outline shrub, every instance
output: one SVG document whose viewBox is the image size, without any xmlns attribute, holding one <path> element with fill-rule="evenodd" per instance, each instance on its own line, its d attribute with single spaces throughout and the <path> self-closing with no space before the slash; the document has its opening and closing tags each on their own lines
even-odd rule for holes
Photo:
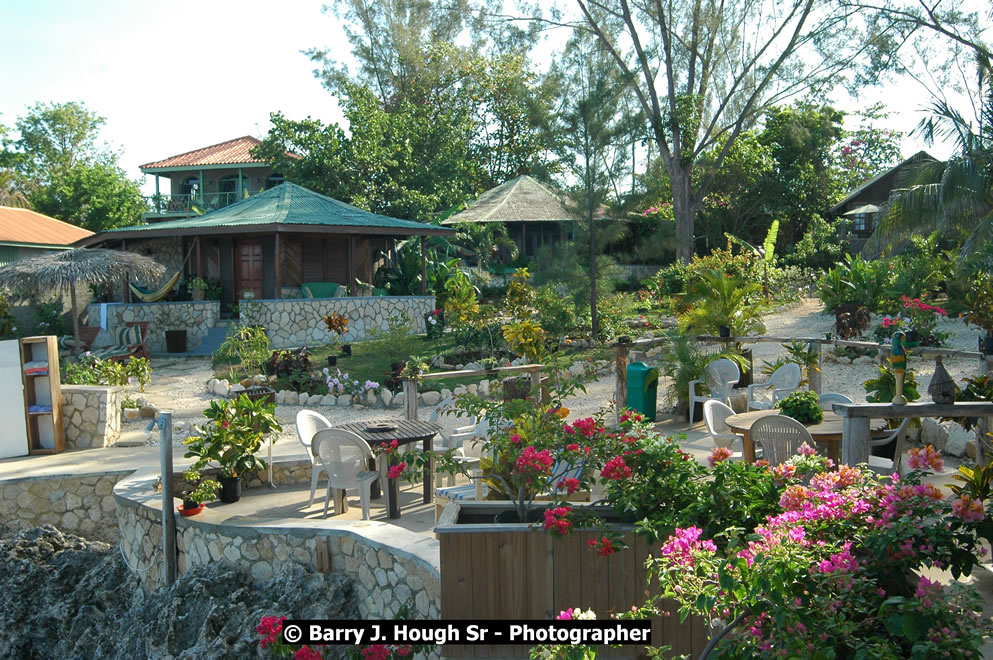
<svg viewBox="0 0 993 660">
<path fill-rule="evenodd" d="M 554 287 L 547 285 L 536 290 L 535 304 L 537 320 L 540 325 L 552 338 L 557 340 L 563 338 L 576 327 L 576 316 L 570 299 L 556 291 Z"/>
<path fill-rule="evenodd" d="M 781 400 L 776 405 L 781 411 L 783 415 L 790 417 L 804 424 L 817 423 L 823 421 L 823 411 L 820 405 L 817 393 L 813 391 L 808 390 L 793 393 Z"/>
<path fill-rule="evenodd" d="M 10 307 L 7 298 L 0 292 L 0 339 L 5 339 L 13 337 L 17 329 L 15 320 L 13 316 L 10 312 Z"/>
</svg>

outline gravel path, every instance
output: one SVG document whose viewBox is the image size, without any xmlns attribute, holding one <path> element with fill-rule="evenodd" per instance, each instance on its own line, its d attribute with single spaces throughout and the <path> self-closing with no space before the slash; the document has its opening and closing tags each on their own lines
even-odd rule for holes
<svg viewBox="0 0 993 660">
<path fill-rule="evenodd" d="M 208 358 L 157 358 L 153 360 L 153 379 L 144 396 L 151 403 L 162 409 L 172 410 L 176 421 L 183 421 L 187 427 L 204 422 L 202 412 L 209 404 L 210 398 L 204 385 L 213 375 Z M 818 299 L 807 299 L 797 306 L 766 317 L 767 335 L 799 337 L 820 337 L 833 330 L 833 316 L 821 314 L 822 305 Z M 842 364 L 824 361 L 822 373 L 823 390 L 843 393 L 858 402 L 865 402 L 864 382 L 878 374 L 876 364 Z M 578 392 L 564 401 L 572 419 L 593 415 L 612 400 L 614 391 L 614 376 L 610 374 L 586 385 L 586 393 Z M 320 410 L 334 424 L 365 421 L 399 416 L 401 412 L 396 408 L 388 410 L 358 406 L 346 407 L 332 406 Z M 958 319 L 939 320 L 938 329 L 952 334 L 946 343 L 948 347 L 969 350 L 975 350 L 977 331 Z M 946 368 L 957 381 L 979 372 L 980 366 L 975 359 L 947 358 L 944 362 Z M 934 368 L 934 360 L 923 360 L 911 353 L 910 366 L 915 372 L 924 397 Z M 771 361 L 785 352 L 779 343 L 753 344 L 753 362 L 758 371 L 764 359 Z M 277 416 L 285 426 L 281 438 L 295 439 L 294 419 L 301 406 L 281 405 L 277 409 Z M 125 430 L 139 429 L 138 423 L 130 423 Z M 664 377 L 660 383 L 660 395 L 666 384 Z M 446 420 L 444 426 L 454 425 L 454 420 Z M 422 419 L 431 413 L 424 409 Z M 825 347 L 825 354 L 833 349 Z"/>
</svg>

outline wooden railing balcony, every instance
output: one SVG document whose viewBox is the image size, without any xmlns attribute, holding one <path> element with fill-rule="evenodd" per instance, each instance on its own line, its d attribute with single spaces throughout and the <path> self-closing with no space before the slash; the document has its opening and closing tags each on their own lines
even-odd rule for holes
<svg viewBox="0 0 993 660">
<path fill-rule="evenodd" d="M 162 194 L 149 196 L 145 198 L 150 208 L 144 216 L 186 216 L 200 214 L 223 208 L 260 191 L 246 191 L 239 192 L 221 192 L 198 194 Z"/>
</svg>

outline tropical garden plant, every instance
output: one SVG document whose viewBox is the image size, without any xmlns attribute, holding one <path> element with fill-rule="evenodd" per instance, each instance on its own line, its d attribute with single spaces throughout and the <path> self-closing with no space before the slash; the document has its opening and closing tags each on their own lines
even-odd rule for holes
<svg viewBox="0 0 993 660">
<path fill-rule="evenodd" d="M 212 400 L 204 413 L 208 421 L 205 425 L 195 427 L 195 433 L 184 440 L 187 450 L 183 457 L 196 459 L 184 475 L 190 483 L 198 481 L 203 470 L 216 467 L 220 476 L 234 478 L 248 473 L 265 469 L 266 464 L 264 460 L 255 455 L 261 447 L 266 435 L 280 432 L 282 427 L 275 415 L 275 404 L 262 399 L 254 401 L 242 393 L 238 398 L 231 400 Z"/>
<path fill-rule="evenodd" d="M 717 336 L 723 328 L 729 328 L 732 337 L 741 337 L 756 334 L 764 334 L 765 330 L 762 317 L 765 307 L 762 301 L 762 286 L 754 282 L 748 282 L 725 271 L 707 269 L 698 272 L 695 279 L 689 283 L 687 299 L 691 307 L 687 312 L 678 317 L 680 328 L 687 332 Z"/>
<path fill-rule="evenodd" d="M 823 421 L 823 411 L 820 405 L 817 393 L 810 390 L 805 390 L 792 393 L 776 403 L 776 407 L 780 410 L 781 414 L 792 418 L 804 424 L 814 424 Z"/>
</svg>

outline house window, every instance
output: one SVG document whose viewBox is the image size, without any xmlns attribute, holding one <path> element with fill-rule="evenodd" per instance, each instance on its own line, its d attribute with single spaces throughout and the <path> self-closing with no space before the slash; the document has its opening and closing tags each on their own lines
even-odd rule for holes
<svg viewBox="0 0 993 660">
<path fill-rule="evenodd" d="M 863 213 L 859 213 L 855 215 L 854 223 L 854 227 L 855 231 L 859 232 L 864 233 L 868 231 L 868 214 Z"/>
</svg>

